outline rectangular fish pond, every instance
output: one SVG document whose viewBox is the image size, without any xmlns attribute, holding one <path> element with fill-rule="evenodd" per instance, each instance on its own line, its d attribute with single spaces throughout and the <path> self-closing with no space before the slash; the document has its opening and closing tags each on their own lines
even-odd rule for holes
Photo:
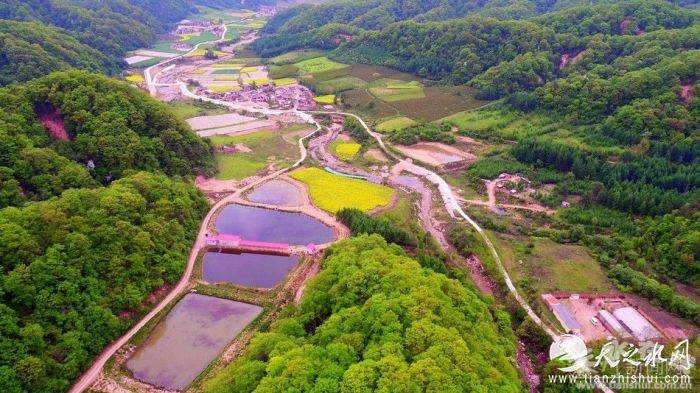
<svg viewBox="0 0 700 393">
<path fill-rule="evenodd" d="M 221 234 L 230 234 L 239 236 L 243 239 L 255 241 L 285 243 L 296 245 L 306 245 L 310 243 L 321 244 L 328 243 L 334 240 L 335 236 L 333 229 L 316 219 L 306 214 L 281 211 L 237 204 L 230 204 L 223 209 L 216 220 L 216 230 Z"/>
<path fill-rule="evenodd" d="M 303 196 L 297 187 L 287 181 L 281 180 L 271 180 L 254 189 L 247 197 L 249 201 L 263 204 L 283 206 L 299 206 L 302 202 Z"/>
<path fill-rule="evenodd" d="M 249 287 L 260 288 L 274 288 L 300 260 L 298 255 L 277 255 L 253 253 L 241 253 L 207 252 L 203 258 L 202 274 L 205 281 L 212 283 L 226 282 Z"/>
<path fill-rule="evenodd" d="M 263 311 L 260 306 L 191 293 L 184 296 L 175 306 L 163 321 L 159 322 L 146 341 L 125 364 L 134 377 L 155 386 L 173 390 L 181 390 L 187 387 L 217 356 L 226 346 L 237 335 Z"/>
</svg>

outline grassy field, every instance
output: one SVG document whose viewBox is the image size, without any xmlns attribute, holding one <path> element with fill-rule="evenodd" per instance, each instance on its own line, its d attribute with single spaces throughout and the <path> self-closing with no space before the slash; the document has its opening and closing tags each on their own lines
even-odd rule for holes
<svg viewBox="0 0 700 393">
<path fill-rule="evenodd" d="M 330 146 L 334 154 L 339 158 L 346 161 L 350 161 L 354 159 L 357 155 L 361 148 L 360 144 L 353 142 L 348 142 L 336 140 Z"/>
<path fill-rule="evenodd" d="M 289 52 L 283 54 L 269 59 L 269 64 L 281 65 L 288 64 L 305 60 L 323 56 L 323 52 L 312 50 L 298 50 Z"/>
<path fill-rule="evenodd" d="M 156 64 L 164 60 L 165 60 L 165 58 L 155 57 L 150 59 L 139 62 L 132 64 L 129 65 L 130 68 L 146 68 Z"/>
<path fill-rule="evenodd" d="M 414 81 L 419 79 L 416 76 L 393 69 L 388 67 L 371 65 L 357 64 L 348 66 L 345 70 L 346 75 L 358 78 L 368 82 L 371 82 L 382 79 L 388 79 L 406 81 Z"/>
<path fill-rule="evenodd" d="M 389 103 L 406 100 L 414 100 L 424 98 L 425 94 L 421 83 L 417 81 L 405 81 L 389 79 L 380 79 L 370 84 L 369 92 L 373 95 L 382 100 Z"/>
<path fill-rule="evenodd" d="M 225 75 L 215 76 L 214 79 L 216 81 L 237 81 L 239 78 L 240 77 L 236 74 L 232 75 Z"/>
<path fill-rule="evenodd" d="M 488 103 L 488 101 L 482 101 L 474 98 L 475 90 L 467 86 L 438 86 L 424 88 L 425 97 L 421 99 L 393 102 L 391 105 L 404 115 L 418 121 L 434 121 L 453 114 L 463 111 L 478 108 Z"/>
<path fill-rule="evenodd" d="M 295 66 L 290 64 L 288 65 L 279 66 L 273 65 L 268 66 L 268 72 L 270 77 L 278 79 L 283 78 L 294 77 L 298 76 L 299 69 Z"/>
<path fill-rule="evenodd" d="M 414 207 L 415 200 L 417 199 L 416 194 L 411 194 L 400 192 L 397 202 L 393 207 L 386 210 L 381 213 L 380 216 L 387 219 L 395 226 L 402 229 L 411 235 L 417 241 L 416 235 L 425 231 L 419 226 L 419 220 L 416 209 Z"/>
<path fill-rule="evenodd" d="M 171 47 L 172 43 L 171 41 L 163 40 L 157 42 L 152 46 L 151 50 L 162 52 L 171 53 L 182 54 L 186 52 L 187 51 L 181 51 L 177 49 L 175 49 Z"/>
<path fill-rule="evenodd" d="M 415 124 L 417 123 L 411 119 L 407 117 L 397 117 L 384 121 L 380 123 L 375 127 L 377 131 L 384 132 L 391 132 L 403 129 Z"/>
<path fill-rule="evenodd" d="M 343 208 L 356 208 L 366 212 L 380 206 L 387 205 L 391 200 L 395 192 L 393 189 L 361 180 L 347 178 L 329 173 L 319 168 L 305 168 L 292 172 L 290 176 L 304 183 L 308 186 L 311 197 L 315 205 L 324 210 L 334 213 Z"/>
<path fill-rule="evenodd" d="M 279 165 L 289 165 L 298 159 L 299 152 L 297 146 L 284 140 L 281 132 L 276 130 L 266 130 L 242 135 L 222 135 L 210 137 L 210 141 L 216 146 L 242 144 L 251 149 L 251 153 L 244 153 L 260 160 L 277 163 Z"/>
<path fill-rule="evenodd" d="M 315 84 L 315 89 L 318 94 L 335 94 L 339 92 L 354 89 L 360 88 L 364 88 L 367 84 L 365 81 L 356 77 L 348 76 L 344 76 L 336 78 L 325 81 L 321 81 Z"/>
<path fill-rule="evenodd" d="M 364 89 L 355 89 L 346 92 L 340 93 L 344 105 L 364 117 L 375 119 L 399 116 L 400 114 L 395 108 L 384 102 L 372 96 Z"/>
<path fill-rule="evenodd" d="M 226 108 L 210 103 L 192 100 L 177 100 L 166 103 L 180 119 L 188 119 L 193 117 L 225 114 L 230 111 Z"/>
<path fill-rule="evenodd" d="M 538 294 L 553 291 L 590 292 L 604 292 L 612 289 L 608 280 L 597 261 L 590 255 L 585 247 L 574 245 L 559 244 L 544 238 L 521 239 L 492 236 L 498 249 L 506 268 L 516 282 L 524 280 L 528 281 Z"/>
<path fill-rule="evenodd" d="M 232 154 L 215 154 L 218 170 L 216 178 L 220 180 L 240 180 L 254 175 L 260 170 L 267 166 L 267 161 L 254 156 L 248 153 L 236 153 Z"/>
<path fill-rule="evenodd" d="M 219 38 L 214 34 L 210 32 L 202 32 L 200 33 L 181 34 L 180 37 L 179 42 L 188 43 L 186 44 L 194 45 L 199 44 L 204 42 L 213 41 Z"/>
<path fill-rule="evenodd" d="M 314 101 L 321 104 L 333 104 L 335 101 L 335 95 L 331 94 L 330 95 L 326 95 L 314 97 Z"/>
<path fill-rule="evenodd" d="M 301 61 L 294 64 L 296 66 L 301 70 L 310 73 L 318 73 L 337 69 L 341 69 L 347 67 L 347 65 L 335 62 L 331 60 L 326 57 L 318 57 Z"/>
<path fill-rule="evenodd" d="M 199 47 L 199 48 L 193 51 L 186 54 L 185 57 L 197 57 L 206 55 L 207 47 Z M 214 50 L 214 54 L 217 56 L 221 56 L 225 55 L 225 53 L 220 51 Z"/>
<path fill-rule="evenodd" d="M 236 25 L 230 24 L 228 25 L 227 26 L 227 30 L 225 34 L 225 38 L 223 38 L 227 41 L 232 41 L 237 40 L 240 36 L 240 29 Z"/>
<path fill-rule="evenodd" d="M 273 81 L 276 86 L 286 86 L 294 84 L 298 82 L 296 79 L 292 78 L 281 78 L 279 79 L 274 79 Z"/>
<path fill-rule="evenodd" d="M 210 73 L 213 74 L 239 74 L 239 69 L 235 68 L 217 68 Z"/>
</svg>

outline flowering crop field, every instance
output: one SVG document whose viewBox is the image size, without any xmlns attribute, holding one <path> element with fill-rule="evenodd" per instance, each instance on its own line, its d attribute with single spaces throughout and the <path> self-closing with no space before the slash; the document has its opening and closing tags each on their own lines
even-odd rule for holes
<svg viewBox="0 0 700 393">
<path fill-rule="evenodd" d="M 357 154 L 361 150 L 361 145 L 357 143 L 351 142 L 340 142 L 334 146 L 334 151 L 338 157 L 344 160 L 352 160 Z"/>
<path fill-rule="evenodd" d="M 330 94 L 332 95 L 327 95 L 314 97 L 314 101 L 321 104 L 333 104 L 335 101 L 335 95 Z"/>
<path fill-rule="evenodd" d="M 304 168 L 290 173 L 291 177 L 304 183 L 308 186 L 310 195 L 315 205 L 324 210 L 334 213 L 343 208 L 355 208 L 367 212 L 377 207 L 389 204 L 395 193 L 393 189 L 380 185 L 357 179 L 347 178 L 329 173 L 319 168 Z"/>
<path fill-rule="evenodd" d="M 125 78 L 127 81 L 135 83 L 140 83 L 144 82 L 144 79 L 142 75 L 138 74 L 132 74 L 134 75 L 130 75 Z"/>
</svg>

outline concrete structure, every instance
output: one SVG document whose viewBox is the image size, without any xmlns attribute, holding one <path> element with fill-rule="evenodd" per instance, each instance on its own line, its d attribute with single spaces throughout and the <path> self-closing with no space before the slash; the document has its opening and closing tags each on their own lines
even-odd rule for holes
<svg viewBox="0 0 700 393">
<path fill-rule="evenodd" d="M 627 307 L 623 307 L 616 310 L 612 313 L 615 317 L 632 335 L 637 341 L 658 341 L 664 338 L 662 334 L 655 328 L 635 309 L 629 306 Z"/>
<path fill-rule="evenodd" d="M 241 242 L 241 238 L 239 236 L 224 234 L 215 235 L 211 235 L 207 234 L 206 237 L 206 243 L 208 246 L 229 247 L 239 247 Z"/>
<path fill-rule="evenodd" d="M 264 242 L 248 240 L 243 239 L 239 236 L 226 234 L 212 235 L 206 234 L 206 245 L 213 247 L 227 248 L 243 250 L 282 252 L 288 252 L 289 248 L 289 244 L 285 243 Z"/>
</svg>

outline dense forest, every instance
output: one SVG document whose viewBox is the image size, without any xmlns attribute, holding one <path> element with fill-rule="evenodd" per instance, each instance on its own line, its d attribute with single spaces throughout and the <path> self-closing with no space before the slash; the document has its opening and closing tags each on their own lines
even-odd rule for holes
<svg viewBox="0 0 700 393">
<path fill-rule="evenodd" d="M 123 64 L 122 57 L 126 51 L 150 45 L 156 38 L 157 34 L 165 31 L 167 24 L 181 20 L 193 11 L 193 5 L 187 0 L 111 0 L 98 2 L 86 0 L 7 0 L 0 3 L 0 85 L 28 80 L 47 73 L 72 67 L 115 74 Z"/>
<path fill-rule="evenodd" d="M 563 230 L 540 231 L 559 241 L 584 242 L 597 252 L 601 262 L 621 289 L 634 291 L 679 314 L 697 320 L 697 303 L 681 296 L 671 299 L 668 294 L 676 280 L 696 288 L 700 280 L 700 239 L 696 225 L 700 186 L 700 12 L 691 1 L 633 0 L 615 2 L 563 1 L 469 2 L 457 5 L 449 1 L 412 3 L 401 9 L 394 0 L 377 0 L 369 3 L 343 2 L 292 8 L 274 17 L 254 46 L 262 55 L 274 55 L 298 46 L 331 50 L 330 57 L 341 62 L 385 65 L 421 76 L 433 83 L 470 85 L 479 89 L 477 99 L 504 99 L 503 112 L 516 117 L 538 116 L 549 119 L 549 125 L 516 139 L 504 157 L 487 157 L 468 171 L 475 174 L 488 167 L 494 176 L 505 170 L 526 173 L 539 183 L 556 182 L 555 192 L 542 200 L 555 207 L 569 195 L 580 197 L 582 209 L 559 216 Z M 421 140 L 435 140 L 450 143 L 451 133 L 441 132 L 448 125 L 420 124 L 388 136 L 395 143 L 411 144 Z M 621 213 L 626 225 L 601 227 L 601 223 Z M 571 138 L 559 138 L 548 134 L 557 129 L 567 130 Z M 458 133 L 471 136 L 482 135 L 465 128 Z"/>
<path fill-rule="evenodd" d="M 144 170 L 172 175 L 186 176 L 213 172 L 214 166 L 210 146 L 195 135 L 185 123 L 175 118 L 165 105 L 150 98 L 146 93 L 109 78 L 80 71 L 65 71 L 34 80 L 24 85 L 16 85 L 0 90 L 0 207 L 13 205 L 17 206 L 29 200 L 45 200 L 70 188 L 93 187 L 110 182 L 136 170 Z M 47 132 L 46 124 L 52 132 Z"/>
<path fill-rule="evenodd" d="M 209 207 L 205 199 L 185 178 L 214 170 L 211 147 L 202 141 L 163 104 L 127 84 L 106 77 L 73 70 L 51 74 L 21 85 L 13 85 L 0 90 L 0 387 L 3 392 L 65 392 L 77 376 L 105 346 L 125 330 L 151 306 L 148 296 L 155 290 L 178 279 L 202 217 Z"/>
<path fill-rule="evenodd" d="M 521 392 L 520 380 L 511 359 L 515 356 L 515 339 L 508 314 L 499 310 L 494 316 L 479 295 L 459 282 L 425 268 L 405 254 L 399 246 L 389 245 L 380 237 L 363 235 L 335 244 L 323 259 L 321 272 L 310 281 L 300 306 L 290 311 L 290 315 L 275 322 L 269 332 L 256 334 L 244 354 L 205 385 L 204 390 L 210 392 L 253 392 L 306 391 L 345 392 L 450 391 Z"/>
</svg>

